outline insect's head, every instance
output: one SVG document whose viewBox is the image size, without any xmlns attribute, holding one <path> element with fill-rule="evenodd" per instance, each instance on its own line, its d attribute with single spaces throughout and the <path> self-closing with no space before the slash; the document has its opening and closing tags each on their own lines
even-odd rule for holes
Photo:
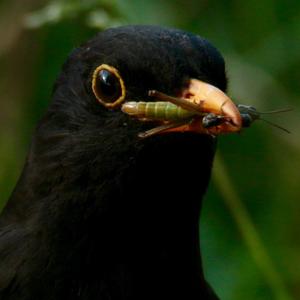
<svg viewBox="0 0 300 300">
<path fill-rule="evenodd" d="M 239 104 L 238 103 L 237 107 L 241 114 L 248 115 L 249 118 L 253 120 L 250 121 L 254 121 L 254 120 L 259 118 L 260 114 L 255 107 L 249 105 Z M 246 119 L 247 121 L 247 116 L 245 116 L 245 120 L 243 120 L 243 123 Z"/>
</svg>

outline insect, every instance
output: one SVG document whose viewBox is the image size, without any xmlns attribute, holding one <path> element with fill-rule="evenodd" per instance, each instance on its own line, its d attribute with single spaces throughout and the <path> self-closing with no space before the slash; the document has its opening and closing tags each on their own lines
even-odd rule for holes
<svg viewBox="0 0 300 300">
<path fill-rule="evenodd" d="M 240 104 L 236 105 L 229 99 L 220 104 L 218 110 L 213 110 L 214 112 L 207 108 L 207 104 L 203 101 L 197 103 L 181 98 L 173 97 L 157 91 L 151 90 L 148 95 L 159 100 L 154 102 L 127 102 L 122 105 L 121 110 L 125 113 L 142 121 L 148 121 L 157 122 L 161 125 L 139 134 L 140 137 L 147 137 L 161 132 L 172 131 L 194 131 L 199 133 L 208 134 L 215 136 L 221 133 L 239 132 L 241 128 L 250 127 L 255 120 L 262 120 L 277 128 L 289 133 L 288 130 L 261 117 L 262 114 L 271 114 L 289 111 L 292 109 L 285 109 L 266 112 L 259 112 L 252 106 Z M 240 117 L 240 123 L 234 122 Z"/>
<path fill-rule="evenodd" d="M 125 113 L 138 119 L 142 121 L 150 121 L 163 123 L 161 125 L 152 129 L 146 131 L 139 134 L 139 137 L 145 138 L 158 133 L 189 123 L 196 115 L 201 113 L 194 111 L 190 111 L 172 103 L 167 101 L 159 101 L 155 102 L 127 102 L 122 105 L 121 110 Z"/>
<path fill-rule="evenodd" d="M 185 109 L 170 102 L 159 101 L 155 102 L 128 102 L 124 104 L 121 108 L 123 112 L 127 114 L 135 117 L 141 120 L 148 121 L 146 120 L 153 121 L 179 121 L 189 119 L 195 116 L 195 112 L 189 111 Z"/>
<path fill-rule="evenodd" d="M 290 131 L 280 126 L 261 117 L 261 115 L 268 114 L 273 114 L 291 111 L 291 109 L 289 108 L 270 111 L 264 112 L 259 112 L 255 107 L 241 104 L 238 104 L 237 107 L 241 115 L 242 121 L 242 127 L 245 128 L 250 127 L 254 121 L 259 120 L 261 120 L 269 124 L 274 127 L 278 128 L 288 133 L 290 133 Z M 204 128 L 209 129 L 213 127 L 221 125 L 229 121 L 227 117 L 221 115 L 217 115 L 212 113 L 210 113 L 205 116 L 204 116 L 202 120 L 202 124 Z"/>
</svg>

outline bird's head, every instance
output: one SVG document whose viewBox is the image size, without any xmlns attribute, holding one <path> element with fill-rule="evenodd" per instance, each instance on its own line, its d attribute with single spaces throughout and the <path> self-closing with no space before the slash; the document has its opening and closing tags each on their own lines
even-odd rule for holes
<svg viewBox="0 0 300 300">
<path fill-rule="evenodd" d="M 241 121 L 236 108 L 232 106 L 232 101 L 223 93 L 226 89 L 227 83 L 223 58 L 217 50 L 207 41 L 197 36 L 177 30 L 165 29 L 152 26 L 128 26 L 104 31 L 87 43 L 73 52 L 64 66 L 63 71 L 56 84 L 52 105 L 57 113 L 61 108 L 65 112 L 81 114 L 75 119 L 75 123 L 87 117 L 93 118 L 94 114 L 99 123 L 102 118 L 98 118 L 99 114 L 112 115 L 114 119 L 120 118 L 126 120 L 121 111 L 121 105 L 130 101 L 155 101 L 149 95 L 150 91 L 155 90 L 174 97 L 183 98 L 201 107 L 203 112 L 212 112 L 230 117 L 234 125 L 239 129 Z M 134 128 L 141 122 L 135 122 Z"/>
<path fill-rule="evenodd" d="M 54 88 L 52 100 L 45 115 L 39 123 L 28 159 L 26 169 L 30 169 L 30 176 L 35 183 L 40 182 L 39 193 L 49 195 L 53 189 L 62 189 L 69 185 L 70 193 L 80 192 L 86 197 L 86 190 L 96 186 L 92 193 L 99 193 L 104 190 L 103 185 L 109 185 L 114 188 L 122 181 L 120 177 L 130 169 L 143 168 L 139 171 L 145 181 L 153 180 L 159 172 L 175 178 L 178 173 L 190 172 L 192 168 L 201 168 L 206 175 L 203 191 L 207 186 L 214 150 L 214 138 L 209 135 L 198 134 L 193 125 L 186 130 L 192 132 L 172 132 L 162 135 L 155 135 L 145 139 L 138 138 L 138 133 L 154 125 L 132 118 L 121 111 L 121 105 L 129 101 L 154 101 L 149 95 L 149 90 L 155 90 L 171 96 L 200 100 L 204 105 L 207 112 L 220 110 L 232 118 L 233 123 L 239 123 L 236 112 L 232 110 L 232 102 L 225 94 L 227 83 L 224 61 L 219 52 L 206 40 L 183 31 L 152 26 L 127 26 L 107 30 L 73 51 L 66 62 Z M 184 185 L 199 185 L 196 176 L 190 183 L 186 179 L 179 181 Z"/>
</svg>

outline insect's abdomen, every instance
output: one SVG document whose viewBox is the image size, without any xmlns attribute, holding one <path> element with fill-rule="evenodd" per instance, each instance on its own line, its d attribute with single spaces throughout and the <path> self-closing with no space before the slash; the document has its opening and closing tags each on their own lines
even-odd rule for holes
<svg viewBox="0 0 300 300">
<path fill-rule="evenodd" d="M 169 102 L 157 101 L 159 102 L 128 102 L 122 105 L 122 110 L 123 112 L 132 116 L 142 119 L 146 119 L 156 121 L 174 121 L 178 120 L 187 119 L 195 115 L 194 113 L 186 110 L 176 105 Z"/>
</svg>

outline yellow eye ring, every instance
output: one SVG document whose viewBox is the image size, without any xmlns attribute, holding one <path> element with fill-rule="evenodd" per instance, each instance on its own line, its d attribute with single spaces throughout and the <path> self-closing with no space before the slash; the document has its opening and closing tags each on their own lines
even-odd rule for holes
<svg viewBox="0 0 300 300">
<path fill-rule="evenodd" d="M 125 99 L 126 94 L 126 90 L 124 82 L 117 69 L 113 67 L 106 64 L 102 64 L 96 68 L 93 74 L 92 79 L 92 89 L 95 96 L 98 101 L 103 105 L 108 108 L 115 108 L 119 106 Z"/>
</svg>

